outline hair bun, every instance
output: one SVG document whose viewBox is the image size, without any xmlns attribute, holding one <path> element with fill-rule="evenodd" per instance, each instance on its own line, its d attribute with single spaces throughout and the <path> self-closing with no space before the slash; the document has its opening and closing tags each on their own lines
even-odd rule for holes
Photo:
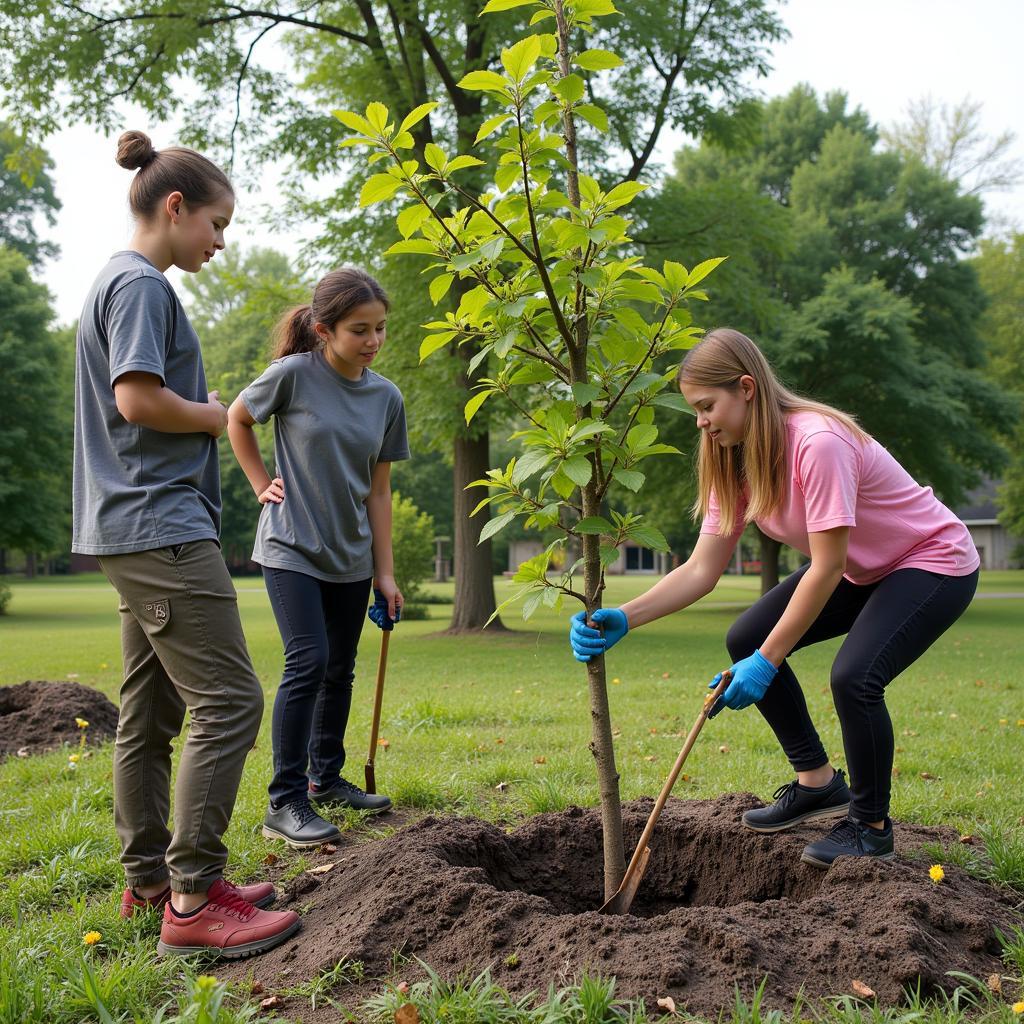
<svg viewBox="0 0 1024 1024">
<path fill-rule="evenodd" d="M 121 167 L 131 170 L 139 169 L 145 166 L 153 160 L 157 154 L 150 139 L 145 133 L 137 131 L 126 131 L 119 137 L 116 161 Z"/>
</svg>

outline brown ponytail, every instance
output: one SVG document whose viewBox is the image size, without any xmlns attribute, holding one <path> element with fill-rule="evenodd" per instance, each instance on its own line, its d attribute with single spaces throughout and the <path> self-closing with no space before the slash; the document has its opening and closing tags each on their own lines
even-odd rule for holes
<svg viewBox="0 0 1024 1024">
<path fill-rule="evenodd" d="M 389 311 L 390 302 L 382 287 L 371 275 L 357 267 L 344 267 L 329 273 L 318 282 L 310 304 L 295 307 L 285 313 L 275 328 L 273 339 L 273 359 L 278 359 L 288 355 L 315 350 L 321 346 L 322 341 L 313 326 L 319 323 L 331 329 L 350 314 L 355 308 L 368 302 L 379 301 Z"/>
<path fill-rule="evenodd" d="M 229 179 L 214 163 L 194 150 L 183 147 L 170 147 L 157 151 L 146 133 L 128 130 L 119 137 L 116 162 L 124 168 L 137 171 L 129 189 L 129 202 L 132 212 L 139 220 L 148 221 L 153 217 L 163 199 L 172 192 L 179 191 L 188 205 L 194 208 L 210 204 L 225 195 L 234 196 L 234 191 Z"/>
</svg>

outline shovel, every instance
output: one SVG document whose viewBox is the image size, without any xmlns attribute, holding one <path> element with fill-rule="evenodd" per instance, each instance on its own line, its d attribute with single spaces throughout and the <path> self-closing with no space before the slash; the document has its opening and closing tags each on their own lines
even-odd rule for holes
<svg viewBox="0 0 1024 1024">
<path fill-rule="evenodd" d="M 372 723 L 368 758 L 365 767 L 365 789 L 368 794 L 376 794 L 375 772 L 374 763 L 377 746 L 388 651 L 391 630 L 384 630 L 382 634 L 380 652 L 378 664 Z"/>
<path fill-rule="evenodd" d="M 650 815 L 618 890 L 599 909 L 599 913 L 612 914 L 624 914 L 628 913 L 646 869 L 650 856 L 649 840 L 686 759 L 700 732 L 712 706 L 731 681 L 731 673 L 725 670 L 717 687 L 705 697 L 702 709 L 690 731 Z"/>
</svg>

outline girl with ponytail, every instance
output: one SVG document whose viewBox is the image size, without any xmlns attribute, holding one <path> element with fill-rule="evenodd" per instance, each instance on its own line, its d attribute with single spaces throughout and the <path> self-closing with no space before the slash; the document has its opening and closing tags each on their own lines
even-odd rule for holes
<svg viewBox="0 0 1024 1024">
<path fill-rule="evenodd" d="M 402 598 L 393 573 L 390 463 L 409 457 L 403 399 L 397 387 L 370 368 L 385 342 L 389 300 L 379 284 L 363 270 L 347 267 L 329 273 L 317 284 L 310 303 L 288 311 L 276 327 L 272 364 L 230 406 L 228 430 L 233 450 L 262 507 L 252 559 L 260 563 L 285 650 L 284 672 L 274 703 L 272 734 L 274 769 L 263 833 L 297 848 L 314 847 L 338 837 L 340 831 L 313 808 L 333 804 L 381 813 L 392 806 L 389 797 L 367 793 L 340 775 L 346 760 L 344 741 L 351 703 L 357 646 L 372 584 L 376 600 L 369 616 L 383 630 L 399 620 Z M 274 476 L 267 471 L 252 426 L 274 419 Z"/>
<path fill-rule="evenodd" d="M 624 607 L 596 610 L 589 624 L 582 612 L 573 617 L 569 642 L 578 661 L 604 653 L 630 630 L 691 605 L 716 587 L 748 522 L 811 559 L 742 614 L 726 635 L 733 679 L 710 713 L 756 705 L 772 728 L 797 778 L 776 789 L 772 805 L 744 812 L 742 822 L 752 830 L 770 834 L 816 818 L 843 817 L 829 835 L 804 847 L 802 861 L 826 868 L 840 855 L 894 858 L 894 845 L 889 810 L 894 733 L 884 699 L 886 686 L 924 653 L 965 611 L 977 587 L 979 558 L 965 525 L 844 412 L 794 394 L 780 384 L 758 347 L 739 331 L 718 328 L 686 354 L 676 379 L 682 394 L 695 411 L 701 436 L 697 458 L 698 492 L 693 515 L 702 522 L 700 537 L 688 561 Z M 810 644 L 845 635 L 831 670 L 831 689 L 841 725 L 850 783 L 831 765 L 809 715 L 804 695 L 786 656 Z"/>
<path fill-rule="evenodd" d="M 227 424 L 226 410 L 207 388 L 199 340 L 164 272 L 172 265 L 193 274 L 225 247 L 224 234 L 234 211 L 234 191 L 218 166 L 191 149 L 172 147 L 157 151 L 142 132 L 125 132 L 119 140 L 117 162 L 134 173 L 128 196 L 136 227 L 128 248 L 111 256 L 88 294 L 77 332 L 72 550 L 93 555 L 119 594 L 124 675 L 114 759 L 115 818 L 128 884 L 122 898 L 122 916 L 156 908 L 164 913 L 158 950 L 165 955 L 209 951 L 229 959 L 250 956 L 278 945 L 300 927 L 297 914 L 261 910 L 275 898 L 269 882 L 238 888 L 222 878 L 228 852 L 222 840 L 231 816 L 247 753 L 253 747 L 262 717 L 263 696 L 246 648 L 233 587 L 218 545 L 221 505 L 217 440 Z M 168 830 L 172 742 L 181 731 L 187 707 L 191 722 L 179 759 L 172 831 Z"/>
</svg>

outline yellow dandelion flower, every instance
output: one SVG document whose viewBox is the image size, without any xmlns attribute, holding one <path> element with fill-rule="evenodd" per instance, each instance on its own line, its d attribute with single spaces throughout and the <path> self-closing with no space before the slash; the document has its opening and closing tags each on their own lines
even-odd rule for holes
<svg viewBox="0 0 1024 1024">
<path fill-rule="evenodd" d="M 943 881 L 945 875 L 943 867 L 941 865 L 935 864 L 930 867 L 929 874 L 932 881 L 937 884 Z"/>
<path fill-rule="evenodd" d="M 1014 1013 L 1019 1014 L 1024 1014 L 1024 1001 L 1020 1001 L 1013 1004 L 1012 1008 Z"/>
<path fill-rule="evenodd" d="M 77 764 L 80 759 L 80 755 L 76 753 L 72 753 L 74 754 L 70 754 L 68 759 L 70 763 Z"/>
<path fill-rule="evenodd" d="M 87 931 L 83 936 L 83 944 L 90 946 L 94 945 L 102 940 L 102 934 L 98 931 Z"/>
<path fill-rule="evenodd" d="M 1024 726 L 1024 718 L 1022 718 L 1017 720 L 1017 725 L 1020 726 Z"/>
<path fill-rule="evenodd" d="M 196 984 L 197 988 L 202 991 L 208 991 L 213 989 L 218 983 L 215 976 L 207 975 L 200 975 L 197 979 Z"/>
<path fill-rule="evenodd" d="M 80 717 L 76 717 L 75 720 L 76 726 L 80 729 L 86 729 L 89 725 L 88 721 Z"/>
</svg>

